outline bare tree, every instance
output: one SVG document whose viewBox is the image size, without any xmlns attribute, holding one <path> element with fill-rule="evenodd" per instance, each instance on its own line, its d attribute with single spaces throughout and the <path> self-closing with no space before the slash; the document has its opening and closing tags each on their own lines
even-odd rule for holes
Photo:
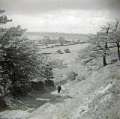
<svg viewBox="0 0 120 119">
<path fill-rule="evenodd" d="M 103 50 L 103 66 L 106 66 L 107 64 L 106 55 L 107 57 L 108 45 L 108 41 L 110 28 L 110 24 L 109 24 L 106 26 L 102 27 L 103 32 L 105 33 L 103 39 L 99 39 L 102 40 L 98 42 L 102 42 L 101 41 L 103 42 L 103 47 L 100 48 Z"/>
<path fill-rule="evenodd" d="M 107 55 L 109 55 L 109 50 L 108 43 L 110 28 L 110 24 L 107 25 L 102 27 L 100 32 L 97 33 L 96 37 L 93 41 L 93 45 L 96 47 L 93 48 L 94 54 L 98 56 L 98 55 L 101 56 L 102 56 L 103 62 L 103 66 L 106 66 L 107 64 Z"/>
<path fill-rule="evenodd" d="M 112 31 L 109 35 L 109 36 L 110 43 L 116 44 L 116 46 L 114 46 L 118 48 L 117 49 L 118 58 L 120 61 L 120 32 L 119 28 L 120 22 L 117 20 L 114 25 L 112 29 Z"/>
</svg>

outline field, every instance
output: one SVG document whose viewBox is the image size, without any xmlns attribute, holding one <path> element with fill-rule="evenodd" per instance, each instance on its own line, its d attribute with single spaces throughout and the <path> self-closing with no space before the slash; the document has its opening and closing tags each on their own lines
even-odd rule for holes
<svg viewBox="0 0 120 119">
<path fill-rule="evenodd" d="M 120 83 L 119 78 L 120 80 L 120 75 L 119 63 L 111 64 L 105 67 L 101 67 L 97 69 L 90 70 L 86 65 L 82 63 L 83 57 L 81 57 L 84 52 L 91 44 L 90 44 L 86 42 L 85 43 L 71 44 L 67 45 L 59 46 L 54 45 L 54 47 L 51 47 L 51 43 L 49 46 L 48 44 L 43 47 L 42 45 L 37 45 L 40 50 L 39 52 L 48 56 L 50 60 L 54 63 L 56 67 L 54 67 L 54 78 L 55 84 L 57 87 L 58 83 L 60 83 L 62 87 L 61 93 L 59 94 L 58 95 L 57 90 L 54 90 L 48 94 L 49 93 L 46 93 L 42 95 L 38 92 L 31 95 L 30 96 L 23 99 L 25 101 L 21 102 L 18 100 L 20 104 L 18 105 L 22 106 L 22 108 L 11 110 L 7 110 L 0 113 L 0 119 L 98 119 L 96 118 L 103 119 L 118 119 L 118 118 L 120 114 L 119 110 L 120 104 L 120 95 L 119 97 L 120 91 Z M 73 74 L 75 73 L 78 75 L 74 78 Z M 37 39 L 35 43 L 39 43 Z M 91 67 L 93 67 L 92 64 Z"/>
<path fill-rule="evenodd" d="M 38 43 L 38 48 L 40 49 L 40 53 L 47 55 L 50 59 L 51 60 L 57 64 L 56 68 L 54 68 L 54 76 L 55 78 L 53 79 L 57 84 L 59 81 L 66 80 L 67 75 L 72 72 L 78 72 L 78 70 L 76 70 L 76 66 L 74 69 L 74 65 L 76 64 L 76 61 L 80 52 L 82 52 L 83 49 L 88 46 L 87 40 L 88 42 L 89 38 L 89 35 L 72 34 L 65 34 L 59 33 L 61 34 L 55 33 L 28 33 L 28 37 L 34 38 L 35 41 L 36 39 L 36 43 Z M 62 45 L 64 46 L 54 44 L 40 45 L 38 41 L 44 37 L 45 36 L 49 36 L 52 40 L 52 38 L 58 40 L 58 38 L 62 36 L 63 37 L 67 40 L 69 41 L 80 40 L 82 42 L 84 41 L 85 43 L 68 44 Z M 68 52 L 66 52 L 66 49 L 70 51 Z M 57 52 L 60 51 L 62 52 Z M 53 46 L 55 47 L 52 47 Z"/>
</svg>

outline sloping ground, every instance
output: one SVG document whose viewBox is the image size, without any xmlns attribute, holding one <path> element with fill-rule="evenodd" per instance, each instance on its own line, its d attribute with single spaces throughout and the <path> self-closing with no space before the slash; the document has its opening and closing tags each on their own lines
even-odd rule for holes
<svg viewBox="0 0 120 119">
<path fill-rule="evenodd" d="M 26 117 L 30 114 L 28 112 L 20 110 L 15 110 L 11 111 L 12 110 L 8 111 L 1 112 L 0 117 L 0 119 L 23 119 L 28 118 Z"/>
<path fill-rule="evenodd" d="M 84 44 L 80 45 L 81 44 L 72 46 L 70 46 L 71 53 L 65 53 L 61 55 L 62 54 L 56 54 L 55 52 L 55 54 L 51 51 L 53 54 L 52 53 L 52 58 L 57 59 L 55 58 L 60 59 L 60 57 L 62 61 L 63 60 L 67 65 L 68 66 L 64 69 L 59 69 L 60 71 L 62 70 L 62 75 L 66 75 L 64 74 L 68 75 L 65 73 L 70 71 L 69 70 L 73 69 L 73 63 L 74 65 L 74 69 L 76 69 L 76 64 L 75 60 L 78 55 L 78 53 L 79 49 L 82 53 L 82 50 L 88 46 L 88 44 Z M 5 111 L 0 113 L 0 119 L 18 119 L 16 118 L 22 119 L 26 118 L 26 117 L 32 112 L 30 111 L 35 109 L 31 109 L 31 106 L 30 105 L 25 103 L 24 105 L 20 100 L 21 107 L 20 105 L 21 108 L 19 110 L 8 110 Z M 64 101 L 64 99 L 70 98 L 70 97 L 64 94 L 65 96 L 54 95 L 50 95 L 50 98 L 49 95 L 45 96 L 46 97 L 41 97 L 41 98 L 40 100 L 40 95 L 37 96 L 35 93 L 36 97 L 36 100 L 35 98 L 34 100 L 32 96 L 31 99 L 28 99 L 27 97 L 27 102 L 31 102 L 32 104 L 31 100 L 34 102 L 32 103 L 36 105 L 37 103 L 38 105 L 38 106 L 43 102 L 47 103 L 49 98 L 50 102 L 48 103 L 53 103 L 54 101 L 54 103 L 62 101 Z M 64 81 L 64 77 L 60 78 L 60 82 L 63 78 Z M 56 78 L 59 82 L 58 78 L 59 77 Z M 47 100 L 43 98 L 48 98 Z M 60 48 L 63 50 L 63 47 Z M 17 109 L 17 107 L 15 106 L 16 108 L 14 109 Z M 57 50 L 55 49 L 54 49 L 55 51 Z M 21 109 L 22 107 L 22 110 L 20 110 Z M 53 50 L 52 48 L 51 50 Z M 79 67 L 78 68 L 79 70 Z M 59 74 L 59 71 L 58 72 Z M 30 107 L 30 110 L 29 108 Z"/>
<path fill-rule="evenodd" d="M 69 82 L 68 84 L 64 85 L 64 89 L 61 94 L 60 97 L 66 96 L 69 97 L 63 100 L 62 99 L 61 97 L 59 100 L 59 102 L 55 103 L 47 103 L 41 107 L 39 108 L 29 115 L 28 119 L 118 119 L 119 115 L 120 101 L 119 97 L 120 87 L 120 81 L 118 80 L 119 76 L 119 67 L 116 63 L 116 65 L 111 65 L 94 72 L 93 72 L 91 76 L 86 77 L 87 79 L 83 81 L 80 82 L 78 81 Z M 53 95 L 57 95 L 54 91 L 53 94 Z"/>
<path fill-rule="evenodd" d="M 2 113 L 0 113 L 0 119 L 51 119 L 119 119 L 120 117 L 120 111 L 119 113 L 120 107 L 120 66 L 119 61 L 118 63 L 111 65 L 105 67 L 95 71 L 95 70 L 88 72 L 88 69 L 87 69 L 83 67 L 78 63 L 70 65 L 69 68 L 72 68 L 78 72 L 79 74 L 78 80 L 70 81 L 63 85 L 61 94 L 57 94 L 57 91 L 51 92 L 51 96 L 55 98 L 51 100 L 45 99 L 43 99 L 48 101 L 43 105 L 38 108 L 34 111 L 32 112 L 28 110 L 29 111 L 23 111 L 19 110 L 15 111 L 6 111 Z M 81 81 L 81 75 L 86 79 Z M 39 98 L 37 98 L 37 100 L 42 100 Z"/>
<path fill-rule="evenodd" d="M 86 77 L 87 79 L 83 81 L 79 82 L 80 81 L 69 82 L 68 84 L 64 85 L 64 90 L 63 90 L 61 95 L 59 96 L 65 96 L 72 97 L 62 100 L 59 101 L 61 102 L 53 103 L 48 103 L 39 108 L 31 114 L 30 113 L 29 119 L 119 119 L 120 117 L 120 82 L 119 78 L 120 78 L 119 72 L 120 72 L 118 64 L 114 64 L 116 65 L 111 65 L 94 72 L 92 74 L 90 77 Z M 53 94 L 53 95 L 57 95 L 54 91 Z"/>
<path fill-rule="evenodd" d="M 103 71 L 104 72 L 103 75 L 104 76 L 106 77 L 105 80 L 111 81 L 109 82 L 104 86 L 104 85 L 100 87 L 100 89 L 95 92 L 94 95 L 93 99 L 88 105 L 88 111 L 84 113 L 81 117 L 83 119 L 120 119 L 120 65 L 118 62 L 117 64 L 106 67 Z M 109 72 L 107 75 L 106 71 L 110 71 Z"/>
</svg>

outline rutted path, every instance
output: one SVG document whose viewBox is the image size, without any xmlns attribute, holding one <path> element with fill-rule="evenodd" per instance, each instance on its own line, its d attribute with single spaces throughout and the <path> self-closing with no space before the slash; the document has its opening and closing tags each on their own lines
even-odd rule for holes
<svg viewBox="0 0 120 119">
<path fill-rule="evenodd" d="M 55 102 L 49 102 L 40 107 L 36 110 L 31 113 L 28 118 L 29 119 L 80 119 L 80 117 L 83 113 L 87 111 L 88 105 L 89 103 L 93 98 L 97 89 L 98 91 L 100 87 L 104 85 L 107 85 L 107 81 L 105 82 L 102 80 L 97 80 L 94 78 L 92 79 L 90 79 L 82 81 L 81 82 L 77 81 L 70 82 L 64 85 L 64 89 L 60 95 L 57 94 L 55 90 L 55 92 L 52 92 L 52 96 L 53 95 L 57 97 Z M 96 86 L 96 84 L 99 84 L 99 86 Z M 64 98 L 65 97 L 67 98 Z"/>
<path fill-rule="evenodd" d="M 81 66 L 80 62 L 76 62 L 76 59 L 78 55 L 79 49 L 82 52 L 87 45 L 79 48 L 79 46 L 71 49 L 72 53 L 66 54 L 62 54 L 62 56 L 59 54 L 51 54 L 55 57 L 52 58 L 56 58 L 56 57 L 60 58 L 66 62 L 68 66 L 65 70 L 73 69 L 74 70 L 79 72 L 79 76 L 80 75 L 84 77 L 82 81 L 82 77 L 78 77 L 78 80 L 71 81 L 69 80 L 62 85 L 62 90 L 60 94 L 58 94 L 56 90 L 52 92 L 50 93 L 52 94 L 45 94 L 42 96 L 38 94 L 37 96 L 36 92 L 34 98 L 34 103 L 37 102 L 39 103 L 43 101 L 42 106 L 40 105 L 36 106 L 39 108 L 30 110 L 29 109 L 24 111 L 22 110 L 6 110 L 5 112 L 1 112 L 0 115 L 0 119 L 99 119 L 118 119 L 120 116 L 120 111 L 119 113 L 120 107 L 120 73 L 119 62 L 115 64 L 107 66 L 98 70 L 93 70 L 89 72 L 87 67 L 82 65 Z"/>
<path fill-rule="evenodd" d="M 76 62 L 74 58 L 78 57 L 77 56 L 77 52 L 80 49 L 78 47 L 77 51 L 75 50 L 74 53 L 74 57 L 70 57 L 70 63 L 69 61 L 67 69 L 71 68 L 76 70 L 77 71 L 83 76 L 85 80 L 79 81 L 81 80 L 68 81 L 64 84 L 62 86 L 62 90 L 60 94 L 57 93 L 57 91 L 50 92 L 52 93 L 48 95 L 48 94 L 41 96 L 39 94 L 35 96 L 36 101 L 45 101 L 45 103 L 44 104 L 33 111 L 28 110 L 24 111 L 21 110 L 7 111 L 0 114 L 0 119 L 82 119 L 92 119 L 89 114 L 87 114 L 90 110 L 89 106 L 92 101 L 98 96 L 95 95 L 99 95 L 104 97 L 104 92 L 109 88 L 112 86 L 110 78 L 111 74 L 111 72 L 116 71 L 116 69 L 112 69 L 114 70 L 110 72 L 109 69 L 111 69 L 112 66 L 105 69 L 103 68 L 97 71 L 94 71 L 90 73 L 88 73 L 88 70 L 84 69 L 85 67 Z M 67 61 L 68 57 L 66 55 L 66 60 L 64 61 Z M 97 101 L 94 102 L 99 102 L 98 98 Z M 86 114 L 85 117 L 86 118 L 84 118 L 84 114 Z M 95 105 L 96 107 L 96 103 L 92 105 Z M 84 46 L 83 49 L 85 48 Z"/>
<path fill-rule="evenodd" d="M 87 72 L 84 71 L 84 75 L 86 80 L 80 81 L 78 80 L 74 81 L 70 81 L 63 85 L 62 88 L 63 89 L 61 93 L 62 94 L 57 94 L 57 91 L 52 92 L 51 95 L 53 95 L 53 97 L 57 97 L 51 102 L 52 101 L 48 102 L 34 111 L 29 115 L 27 119 L 80 119 L 80 116 L 87 111 L 88 107 L 88 105 L 92 100 L 94 96 L 96 91 L 101 87 L 104 85 L 105 87 L 108 83 L 108 82 L 101 79 L 102 80 L 96 80 L 96 78 L 94 78 L 94 76 L 96 73 L 97 72 L 93 72 L 93 75 L 89 76 Z M 73 63 L 75 61 L 71 60 L 72 64 L 73 65 L 69 65 L 69 68 L 76 68 L 76 70 L 81 70 L 80 64 L 78 65 Z M 77 55 L 75 54 L 75 59 Z M 84 70 L 83 68 L 82 70 Z M 98 84 L 100 85 L 97 85 Z"/>
</svg>

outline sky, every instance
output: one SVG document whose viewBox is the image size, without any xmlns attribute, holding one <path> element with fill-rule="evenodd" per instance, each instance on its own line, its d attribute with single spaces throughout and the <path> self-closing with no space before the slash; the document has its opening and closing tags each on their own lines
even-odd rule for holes
<svg viewBox="0 0 120 119">
<path fill-rule="evenodd" d="M 11 18 L 13 19 L 13 22 L 8 24 L 11 26 L 14 25 L 20 25 L 24 28 L 28 29 L 28 31 L 35 32 L 56 32 L 75 33 L 85 33 L 83 34 L 90 33 L 95 33 L 100 30 L 100 27 L 105 24 L 115 19 L 119 19 L 119 10 L 120 0 L 0 0 L 0 8 L 6 10 L 6 14 Z"/>
</svg>

